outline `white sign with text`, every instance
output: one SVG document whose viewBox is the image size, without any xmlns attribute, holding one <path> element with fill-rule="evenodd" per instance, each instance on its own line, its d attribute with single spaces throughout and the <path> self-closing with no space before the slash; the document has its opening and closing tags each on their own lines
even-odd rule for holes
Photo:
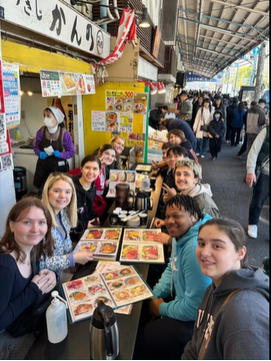
<svg viewBox="0 0 271 361">
<path fill-rule="evenodd" d="M 3 19 L 0 21 L 7 21 L 15 24 L 58 41 L 96 56 L 103 59 L 109 55 L 110 51 L 110 35 L 98 26 L 82 15 L 66 3 L 60 0 L 1 0 L 2 13 Z"/>
</svg>

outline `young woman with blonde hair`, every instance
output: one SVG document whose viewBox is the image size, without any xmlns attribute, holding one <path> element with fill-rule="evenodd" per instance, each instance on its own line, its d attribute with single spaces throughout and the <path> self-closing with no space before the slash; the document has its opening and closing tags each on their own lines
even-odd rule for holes
<svg viewBox="0 0 271 361">
<path fill-rule="evenodd" d="M 92 260 L 92 256 L 90 256 L 89 252 L 79 252 L 73 253 L 72 242 L 70 236 L 70 231 L 71 227 L 76 227 L 77 223 L 77 199 L 74 184 L 70 177 L 62 173 L 52 173 L 47 179 L 44 186 L 42 194 L 42 201 L 47 207 L 52 217 L 53 225 L 51 232 L 54 240 L 54 247 L 53 256 L 47 257 L 41 261 L 41 268 L 48 268 L 56 272 L 58 281 L 60 281 L 61 271 L 73 266 L 77 263 L 84 264 L 88 261 Z"/>
</svg>

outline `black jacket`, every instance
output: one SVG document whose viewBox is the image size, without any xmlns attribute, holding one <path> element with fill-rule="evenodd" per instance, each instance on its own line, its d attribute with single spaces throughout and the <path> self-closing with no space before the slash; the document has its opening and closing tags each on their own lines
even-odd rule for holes
<svg viewBox="0 0 271 361">
<path fill-rule="evenodd" d="M 87 192 L 82 186 L 79 181 L 80 175 L 73 177 L 73 180 L 76 191 L 77 199 L 77 208 L 78 220 L 77 227 L 72 230 L 78 233 L 82 233 L 87 227 L 88 221 L 97 217 L 98 217 L 97 213 L 92 209 L 92 206 L 94 198 L 96 194 L 96 190 L 95 187 L 94 182 L 92 182 L 91 187 Z"/>
<path fill-rule="evenodd" d="M 221 117 L 218 121 L 214 120 L 212 120 L 209 124 L 209 132 L 214 138 L 217 135 L 219 135 L 220 138 L 223 138 L 225 133 L 225 122 L 224 122 Z"/>
<path fill-rule="evenodd" d="M 151 110 L 150 109 L 149 118 L 149 126 L 150 126 L 156 130 L 158 130 L 159 123 L 162 116 L 162 112 L 161 111 L 159 108 L 155 108 Z"/>
</svg>

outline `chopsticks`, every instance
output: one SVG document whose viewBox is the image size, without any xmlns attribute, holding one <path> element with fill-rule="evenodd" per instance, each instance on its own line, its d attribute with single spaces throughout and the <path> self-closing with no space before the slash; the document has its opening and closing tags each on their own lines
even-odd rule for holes
<svg viewBox="0 0 271 361">
<path fill-rule="evenodd" d="M 137 211 L 137 213 L 130 215 L 122 219 L 122 221 L 126 222 L 127 221 L 139 215 L 140 214 L 145 212 L 145 210 L 141 210 L 143 211 Z"/>
</svg>

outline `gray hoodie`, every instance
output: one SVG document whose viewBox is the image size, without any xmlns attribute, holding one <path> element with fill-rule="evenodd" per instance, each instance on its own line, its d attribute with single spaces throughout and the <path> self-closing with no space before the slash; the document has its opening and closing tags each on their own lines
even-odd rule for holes
<svg viewBox="0 0 271 361">
<path fill-rule="evenodd" d="M 213 283 L 207 288 L 198 309 L 198 316 L 195 325 L 193 338 L 185 347 L 182 359 L 190 359 L 198 360 L 200 356 L 204 359 L 211 360 L 269 360 L 269 277 L 263 273 L 261 269 L 257 267 L 253 266 L 232 271 L 223 279 L 220 285 L 216 289 Z M 234 289 L 242 289 L 227 300 L 227 304 L 223 304 L 227 297 Z M 204 353 L 204 345 L 206 348 Z"/>
<path fill-rule="evenodd" d="M 220 217 L 220 213 L 218 208 L 212 198 L 212 193 L 211 188 L 209 184 L 196 184 L 194 188 L 192 189 L 188 195 L 192 197 L 196 200 L 199 205 L 201 212 L 208 214 L 213 218 Z"/>
</svg>

